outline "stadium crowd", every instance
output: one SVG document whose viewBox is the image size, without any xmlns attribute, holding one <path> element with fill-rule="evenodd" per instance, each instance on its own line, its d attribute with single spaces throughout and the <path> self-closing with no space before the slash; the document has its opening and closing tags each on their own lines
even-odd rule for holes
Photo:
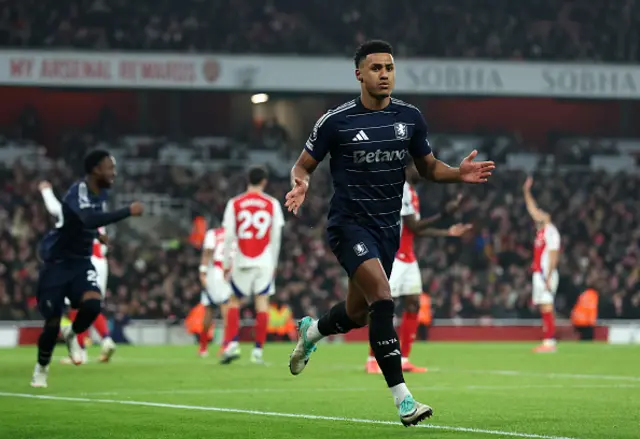
<svg viewBox="0 0 640 439">
<path fill-rule="evenodd" d="M 474 223 L 474 230 L 460 239 L 426 238 L 416 242 L 426 292 L 431 293 L 435 318 L 533 317 L 529 267 L 534 232 L 533 225 L 524 208 L 521 186 L 525 176 L 519 171 L 498 172 L 488 186 L 463 188 L 465 197 L 459 211 L 450 218 L 443 218 L 436 226 L 445 227 L 454 222 Z M 577 172 L 554 177 L 536 176 L 534 194 L 542 207 L 550 211 L 563 237 L 560 264 L 561 279 L 557 304 L 559 312 L 566 316 L 585 286 L 593 286 L 601 293 L 600 318 L 640 318 L 640 206 L 636 198 L 640 188 L 640 177 Z M 182 319 L 198 300 L 200 291 L 198 280 L 199 251 L 188 243 L 186 230 L 179 246 L 170 249 L 158 242 L 131 242 L 116 234 L 110 249 L 110 271 L 107 311 L 135 318 Z M 19 165 L 0 168 L 0 319 L 39 319 L 34 297 L 37 275 L 36 242 L 54 223 L 44 209 L 37 187 L 38 180 L 47 178 L 60 196 L 76 175 L 68 166 L 58 165 L 44 175 Z M 324 226 L 328 204 L 326 189 L 331 186 L 326 170 L 320 169 L 314 180 L 310 194 L 299 217 L 288 216 L 277 279 L 276 300 L 289 303 L 295 316 L 322 314 L 346 293 L 344 274 L 324 240 Z M 154 170 L 153 174 L 140 177 L 120 172 L 115 190 L 123 191 L 134 185 L 141 190 L 157 191 L 157 187 L 170 188 L 174 196 L 190 197 L 211 208 L 214 216 L 220 216 L 227 199 L 244 189 L 243 173 L 228 170 L 199 176 L 186 169 L 173 166 Z M 439 212 L 460 187 L 423 184 L 419 190 L 423 204 L 423 217 Z M 267 191 L 281 199 L 288 188 L 288 181 L 274 179 Z"/>
<path fill-rule="evenodd" d="M 637 62 L 640 48 L 637 29 L 640 22 L 640 11 L 633 0 L 607 2 L 600 0 L 542 0 L 519 2 L 504 0 L 463 0 L 452 2 L 446 0 L 389 2 L 382 0 L 351 0 L 328 9 L 324 0 L 300 2 L 277 0 L 258 2 L 247 0 L 203 1 L 143 0 L 132 2 L 121 0 L 84 0 L 45 2 L 34 0 L 7 0 L 0 3 L 0 47 L 62 48 L 194 52 L 317 54 L 351 55 L 354 46 L 367 39 L 379 37 L 380 30 L 384 29 L 385 38 L 395 44 L 399 55 L 431 57 L 559 60 L 582 60 L 626 62 Z"/>
</svg>

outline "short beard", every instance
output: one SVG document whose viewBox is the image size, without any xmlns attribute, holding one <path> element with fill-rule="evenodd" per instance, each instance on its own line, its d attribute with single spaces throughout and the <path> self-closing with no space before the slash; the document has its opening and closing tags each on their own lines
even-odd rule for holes
<svg viewBox="0 0 640 439">
<path fill-rule="evenodd" d="M 378 101 L 382 101 L 385 99 L 390 97 L 391 93 L 376 94 L 376 93 L 369 92 L 369 95 Z"/>
</svg>

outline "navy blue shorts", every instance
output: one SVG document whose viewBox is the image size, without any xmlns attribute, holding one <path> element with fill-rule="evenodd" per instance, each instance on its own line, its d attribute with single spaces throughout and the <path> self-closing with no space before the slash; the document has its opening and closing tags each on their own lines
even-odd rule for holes
<svg viewBox="0 0 640 439">
<path fill-rule="evenodd" d="M 374 229 L 359 225 L 349 224 L 351 225 L 331 226 L 327 228 L 328 240 L 332 251 L 350 278 L 352 277 L 358 267 L 367 260 L 372 259 L 379 259 L 388 278 L 390 277 L 393 264 L 399 245 L 399 233 L 381 233 Z"/>
<path fill-rule="evenodd" d="M 100 292 L 100 288 L 97 282 L 97 272 L 89 259 L 79 259 L 43 264 L 40 270 L 36 297 L 37 297 L 39 311 L 45 319 L 62 316 L 65 306 L 64 299 L 68 298 L 72 308 L 77 308 L 84 293 L 88 291 Z"/>
</svg>

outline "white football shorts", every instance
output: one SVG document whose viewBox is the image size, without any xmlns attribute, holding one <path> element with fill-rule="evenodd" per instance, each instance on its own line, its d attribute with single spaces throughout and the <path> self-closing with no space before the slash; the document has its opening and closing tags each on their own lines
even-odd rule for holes
<svg viewBox="0 0 640 439">
<path fill-rule="evenodd" d="M 534 305 L 546 305 L 553 304 L 559 281 L 559 275 L 557 271 L 554 271 L 551 275 L 551 290 L 547 289 L 542 273 L 537 272 L 533 274 L 532 281 L 532 299 Z"/>
<path fill-rule="evenodd" d="M 97 275 L 97 282 L 104 300 L 106 294 L 108 278 L 108 273 L 109 269 L 108 260 L 105 258 L 100 258 L 92 257 L 91 261 L 96 271 Z"/>
<path fill-rule="evenodd" d="M 268 267 L 236 267 L 234 266 L 231 271 L 230 281 L 233 291 L 237 297 L 243 297 L 263 295 L 267 295 L 271 296 L 275 293 L 274 268 Z"/>
<path fill-rule="evenodd" d="M 206 306 L 223 304 L 227 302 L 231 294 L 231 288 L 228 281 L 224 280 L 224 271 L 221 267 L 213 266 L 207 272 L 207 285 L 206 290 L 201 293 L 201 301 L 200 303 Z"/>
<path fill-rule="evenodd" d="M 422 281 L 420 269 L 417 261 L 411 262 L 404 262 L 396 258 L 393 263 L 391 275 L 389 280 L 392 297 L 396 298 L 398 297 L 405 296 L 418 295 L 422 293 Z"/>
</svg>

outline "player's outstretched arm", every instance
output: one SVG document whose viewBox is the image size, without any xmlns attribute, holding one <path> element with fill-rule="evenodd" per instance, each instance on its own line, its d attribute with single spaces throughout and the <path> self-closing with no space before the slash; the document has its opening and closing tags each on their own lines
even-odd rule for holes
<svg viewBox="0 0 640 439">
<path fill-rule="evenodd" d="M 407 215 L 402 217 L 403 226 L 406 227 L 417 236 L 422 237 L 440 237 L 461 236 L 473 227 L 469 224 L 456 224 L 446 229 L 442 229 L 431 227 L 434 222 L 441 218 L 441 214 L 437 214 L 429 218 L 420 220 L 417 220 L 415 215 Z"/>
<path fill-rule="evenodd" d="M 139 202 L 133 202 L 130 206 L 113 211 L 107 212 L 97 212 L 92 210 L 91 203 L 81 195 L 77 197 L 73 196 L 65 198 L 65 201 L 71 210 L 75 212 L 86 227 L 91 228 L 96 228 L 105 226 L 122 220 L 132 216 L 140 216 L 143 212 L 143 205 Z"/>
<path fill-rule="evenodd" d="M 87 228 L 96 228 L 105 226 L 122 220 L 131 216 L 138 216 L 142 215 L 144 209 L 142 203 L 138 202 L 134 202 L 128 207 L 122 208 L 115 211 L 105 212 L 95 211 L 92 203 L 89 197 L 87 185 L 83 182 L 71 189 L 64 198 L 63 204 L 73 211 Z"/>
<path fill-rule="evenodd" d="M 470 224 L 456 224 L 446 229 L 428 228 L 421 231 L 417 236 L 426 237 L 459 237 L 461 236 L 474 227 Z"/>
<path fill-rule="evenodd" d="M 544 214 L 540 211 L 534 198 L 531 192 L 533 181 L 532 177 L 527 177 L 527 178 L 523 186 L 523 191 L 526 207 L 528 212 L 533 220 L 542 222 L 544 219 Z"/>
<path fill-rule="evenodd" d="M 311 175 L 317 167 L 319 162 L 305 149 L 302 152 L 291 170 L 291 180 L 292 190 L 286 194 L 285 208 L 297 215 L 298 210 L 302 204 L 304 202 L 309 185 Z"/>
<path fill-rule="evenodd" d="M 131 216 L 139 216 L 142 214 L 143 210 L 142 204 L 138 202 L 134 202 L 128 207 L 122 208 L 112 212 L 94 212 L 87 209 L 81 209 L 77 212 L 84 225 L 89 228 L 97 228 L 118 222 Z"/>
<path fill-rule="evenodd" d="M 423 178 L 440 183 L 452 183 L 463 182 L 475 184 L 487 182 L 492 172 L 495 168 L 495 164 L 491 161 L 475 162 L 473 161 L 477 154 L 477 150 L 474 150 L 462 161 L 459 167 L 454 168 L 439 160 L 431 153 L 422 157 L 418 157 L 414 158 L 417 170 Z"/>
</svg>

